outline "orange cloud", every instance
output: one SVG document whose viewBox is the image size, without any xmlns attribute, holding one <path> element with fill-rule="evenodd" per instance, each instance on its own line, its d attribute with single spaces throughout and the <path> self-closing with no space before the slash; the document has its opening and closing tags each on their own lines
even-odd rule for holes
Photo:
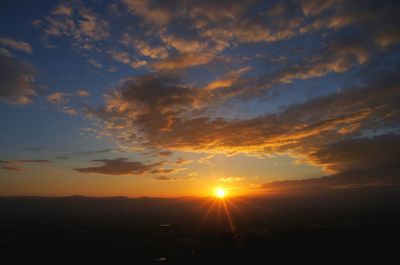
<svg viewBox="0 0 400 265">
<path fill-rule="evenodd" d="M 68 99 L 67 98 L 71 96 L 71 94 L 62 92 L 54 92 L 52 93 L 46 97 L 46 100 L 51 103 L 54 104 L 56 104 L 64 102 Z"/>
<path fill-rule="evenodd" d="M 379 128 L 386 123 L 388 127 L 396 124 L 400 118 L 399 113 L 393 110 L 399 109 L 399 103 L 396 99 L 400 83 L 397 77 L 389 76 L 368 86 L 350 89 L 341 92 L 315 98 L 298 105 L 289 106 L 280 113 L 267 114 L 247 119 L 228 119 L 220 117 L 209 117 L 201 113 L 207 113 L 207 101 L 201 108 L 197 109 L 196 98 L 201 96 L 196 89 L 185 85 L 176 80 L 160 76 L 147 76 L 129 80 L 119 88 L 120 101 L 125 102 L 117 107 L 105 106 L 106 112 L 100 111 L 96 115 L 108 123 L 106 130 L 112 127 L 111 135 L 125 135 L 119 140 L 128 144 L 135 143 L 137 147 L 213 153 L 224 153 L 228 154 L 241 152 L 246 153 L 271 154 L 282 153 L 299 158 L 308 163 L 334 169 L 322 160 L 322 150 L 328 145 L 339 141 L 345 137 L 354 137 L 368 130 Z M 169 125 L 168 118 L 171 114 L 174 118 L 173 123 Z M 162 130 L 168 124 L 168 130 Z M 136 141 L 139 134 L 141 141 Z"/>
</svg>

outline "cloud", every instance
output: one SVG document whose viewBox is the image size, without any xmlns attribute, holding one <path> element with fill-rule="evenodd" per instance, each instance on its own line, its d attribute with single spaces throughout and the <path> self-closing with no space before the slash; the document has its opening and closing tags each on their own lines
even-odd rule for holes
<svg viewBox="0 0 400 265">
<path fill-rule="evenodd" d="M 217 180 L 220 182 L 227 183 L 240 182 L 246 179 L 242 177 L 223 177 Z"/>
<path fill-rule="evenodd" d="M 99 110 L 92 110 L 91 114 L 98 116 L 102 119 L 111 119 L 107 122 L 112 128 L 129 127 L 132 133 L 128 135 L 132 141 L 140 141 L 144 140 L 141 135 L 151 134 L 170 130 L 178 116 L 185 114 L 185 111 L 189 110 L 195 106 L 197 102 L 197 95 L 199 91 L 188 85 L 184 84 L 175 76 L 161 75 L 148 75 L 125 79 L 122 81 L 117 89 L 106 97 L 107 103 L 105 107 Z M 129 119 L 135 120 L 135 123 L 119 124 L 119 122 L 126 123 L 125 117 L 130 117 Z M 129 134 L 121 134 L 122 137 Z"/>
<path fill-rule="evenodd" d="M 322 165 L 329 171 L 337 173 L 358 171 L 365 170 L 363 171 L 382 169 L 396 169 L 400 178 L 400 159 L 396 152 L 400 147 L 400 135 L 392 134 L 385 134 L 372 137 L 346 139 L 321 147 L 316 151 L 311 153 L 309 156 L 310 163 Z"/>
<path fill-rule="evenodd" d="M 50 103 L 54 105 L 56 105 L 57 110 L 66 114 L 72 115 L 74 116 L 79 114 L 79 111 L 74 107 L 72 107 L 68 105 L 74 98 L 75 97 L 86 97 L 90 95 L 88 91 L 84 90 L 79 90 L 74 93 L 58 92 L 54 92 L 50 94 L 46 97 L 46 100 Z"/>
<path fill-rule="evenodd" d="M 67 106 L 64 106 L 59 109 L 59 110 L 64 113 L 67 114 L 74 116 L 78 115 L 79 113 L 77 109 Z"/>
<path fill-rule="evenodd" d="M 98 149 L 100 150 L 95 150 L 81 151 L 72 153 L 68 153 L 57 156 L 56 159 L 69 159 L 70 157 L 85 156 L 95 155 L 100 154 L 109 153 L 114 151 L 114 149 Z"/>
<path fill-rule="evenodd" d="M 108 153 L 113 151 L 113 149 L 101 149 L 97 150 L 92 150 L 79 152 L 72 154 L 75 155 L 91 155 L 95 154 Z"/>
<path fill-rule="evenodd" d="M 367 44 L 372 41 L 378 47 L 383 50 L 399 42 L 400 36 L 397 29 L 399 5 L 393 0 L 381 5 L 379 1 L 353 1 L 335 0 L 319 1 L 309 0 L 278 2 L 278 3 L 255 0 L 235 1 L 230 0 L 218 1 L 192 1 L 172 0 L 167 2 L 158 0 L 123 0 L 120 5 L 128 12 L 118 12 L 118 18 L 128 22 L 124 28 L 117 24 L 119 31 L 114 35 L 110 30 L 115 22 L 114 18 L 107 20 L 80 2 L 60 4 L 46 17 L 35 24 L 44 32 L 46 37 L 67 37 L 72 39 L 72 46 L 107 54 L 114 59 L 133 68 L 149 67 L 152 71 L 182 71 L 188 68 L 208 66 L 217 59 L 224 57 L 228 58 L 239 47 L 254 43 L 263 44 L 280 41 L 319 31 L 319 42 L 336 34 L 341 30 L 351 26 L 352 34 L 342 34 L 354 36 L 362 35 L 365 46 L 351 47 L 339 49 L 329 48 L 321 57 L 309 55 L 309 59 L 285 68 L 283 73 L 277 73 L 275 81 L 288 83 L 295 79 L 306 79 L 314 77 L 321 77 L 331 72 L 343 73 L 355 66 L 364 64 L 369 58 L 365 52 Z M 96 59 L 89 59 L 89 63 L 98 68 L 102 66 Z M 129 27 L 131 21 L 139 27 Z M 119 5 L 113 3 L 112 10 Z M 107 42 L 96 43 L 107 39 Z M 126 45 L 121 47 L 121 43 Z"/>
<path fill-rule="evenodd" d="M 51 103 L 54 104 L 66 103 L 70 100 L 68 99 L 71 95 L 70 93 L 58 92 L 54 92 L 52 93 L 46 97 L 46 100 Z"/>
<path fill-rule="evenodd" d="M 168 57 L 169 54 L 167 49 L 165 47 L 161 46 L 153 46 L 148 43 L 142 39 L 135 37 L 130 36 L 128 33 L 124 33 L 122 37 L 122 42 L 126 45 L 133 45 L 139 54 L 143 56 L 149 57 L 153 59 L 162 59 Z"/>
<path fill-rule="evenodd" d="M 155 25 L 162 26 L 166 25 L 172 18 L 173 14 L 168 10 L 165 8 L 154 6 L 151 5 L 150 1 L 146 0 L 142 1 L 130 0 L 124 0 L 123 2 L 132 13 L 143 18 L 146 22 L 150 23 Z"/>
<path fill-rule="evenodd" d="M 61 160 L 66 160 L 70 158 L 71 157 L 65 156 L 59 156 L 55 157 L 56 159 Z"/>
<path fill-rule="evenodd" d="M 94 173 L 112 175 L 140 175 L 149 172 L 157 167 L 163 164 L 160 162 L 146 165 L 140 162 L 130 161 L 126 158 L 117 158 L 115 159 L 104 159 L 92 160 L 95 162 L 99 162 L 104 164 L 102 166 L 81 168 L 75 168 L 74 170 L 81 173 Z"/>
<path fill-rule="evenodd" d="M 199 90 L 176 80 L 158 76 L 139 77 L 123 82 L 117 91 L 118 96 L 108 100 L 104 108 L 97 111 L 97 117 L 103 120 L 107 126 L 102 129 L 113 135 L 123 144 L 131 145 L 137 148 L 153 148 L 165 150 L 177 150 L 189 152 L 222 153 L 228 154 L 237 153 L 268 155 L 283 154 L 296 157 L 299 161 L 323 167 L 329 172 L 341 173 L 351 170 L 362 170 L 356 166 L 362 164 L 373 165 L 372 160 L 383 167 L 385 161 L 392 164 L 398 163 L 397 159 L 389 159 L 395 154 L 388 151 L 388 157 L 383 155 L 381 160 L 365 156 L 369 147 L 372 152 L 382 153 L 392 141 L 394 147 L 398 136 L 368 139 L 369 134 L 381 135 L 387 129 L 396 129 L 400 120 L 400 102 L 399 98 L 400 80 L 394 70 L 393 74 L 389 72 L 381 75 L 375 75 L 373 80 L 367 80 L 363 86 L 349 87 L 341 91 L 313 98 L 300 104 L 291 105 L 279 112 L 263 114 L 251 118 L 231 119 L 211 115 L 207 110 L 208 102 L 197 101 L 204 95 L 198 94 Z"/>
<path fill-rule="evenodd" d="M 25 170 L 20 166 L 24 165 L 29 164 L 35 164 L 40 163 L 38 164 L 47 163 L 52 163 L 52 161 L 48 160 L 0 160 L 0 169 L 15 171 L 21 171 Z"/>
<path fill-rule="evenodd" d="M 165 181 L 176 181 L 189 180 L 193 180 L 193 178 L 187 177 L 173 177 L 161 176 L 157 176 L 153 178 L 156 180 Z"/>
<path fill-rule="evenodd" d="M 189 39 L 181 37 L 171 34 L 165 34 L 161 36 L 161 40 L 167 45 L 172 48 L 173 48 L 180 53 L 185 54 L 191 53 L 192 54 L 197 53 L 200 51 L 204 51 L 211 48 L 206 42 L 201 42 L 200 40 L 194 39 Z"/>
<path fill-rule="evenodd" d="M 110 35 L 109 30 L 110 27 L 108 22 L 100 17 L 97 13 L 88 8 L 81 2 L 74 2 L 76 3 L 62 4 L 58 5 L 51 13 L 50 15 L 45 17 L 40 23 L 36 23 L 36 27 L 41 30 L 44 34 L 46 41 L 48 41 L 49 37 L 60 37 L 65 36 L 71 38 L 73 46 L 82 49 L 90 50 L 95 48 L 95 43 L 99 41 L 107 39 Z"/>
<path fill-rule="evenodd" d="M 27 53 L 31 53 L 33 52 L 32 48 L 30 44 L 22 41 L 18 41 L 10 38 L 0 37 L 0 45 L 1 45 L 17 50 Z"/>
<path fill-rule="evenodd" d="M 367 63 L 370 58 L 371 50 L 364 39 L 353 38 L 336 38 L 327 44 L 320 52 L 305 58 L 297 64 L 292 64 L 286 65 L 273 73 L 262 76 L 257 80 L 257 88 L 268 89 L 275 85 L 291 83 L 296 80 L 304 80 L 314 78 L 322 77 L 330 73 L 342 74 L 354 67 Z"/>
<path fill-rule="evenodd" d="M 144 21 L 147 34 L 139 39 L 135 35 L 123 34 L 122 43 L 134 45 L 139 55 L 146 56 L 154 60 L 150 64 L 153 69 L 164 71 L 178 71 L 211 63 L 225 50 L 238 44 L 243 43 L 272 42 L 285 39 L 295 36 L 302 21 L 300 9 L 286 8 L 280 18 L 270 18 L 261 12 L 254 14 L 249 11 L 253 8 L 258 8 L 259 1 L 215 1 L 190 2 L 177 0 L 167 4 L 163 1 L 143 1 L 125 0 L 124 3 L 130 12 Z M 160 35 L 159 39 L 163 45 L 149 45 L 150 40 L 154 43 L 154 38 L 147 41 L 143 41 L 150 32 Z"/>
<path fill-rule="evenodd" d="M 110 50 L 107 51 L 107 52 L 111 58 L 115 60 L 124 64 L 129 65 L 133 68 L 138 68 L 143 67 L 147 65 L 147 61 L 138 59 L 133 56 L 129 53 L 124 51 L 119 51 L 112 49 Z"/>
<path fill-rule="evenodd" d="M 261 188 L 265 194 L 285 194 L 289 193 L 293 194 L 300 193 L 298 194 L 323 193 L 325 196 L 329 191 L 348 190 L 353 190 L 367 189 L 380 190 L 391 189 L 397 190 L 400 188 L 399 167 L 397 166 L 386 168 L 378 168 L 365 170 L 361 170 L 345 172 L 323 177 L 298 180 L 289 180 L 269 182 L 264 184 Z"/>
<path fill-rule="evenodd" d="M 75 92 L 76 95 L 80 97 L 86 97 L 90 96 L 90 93 L 86 90 L 79 90 Z"/>
<path fill-rule="evenodd" d="M 0 80 L 2 80 L 2 83 L 0 87 L 0 98 L 10 103 L 20 105 L 25 105 L 31 103 L 36 94 L 37 90 L 35 83 L 36 70 L 34 66 L 28 62 L 8 57 L 2 56 L 0 54 Z"/>
<path fill-rule="evenodd" d="M 305 14 L 315 16 L 314 21 L 310 24 L 303 26 L 301 32 L 308 32 L 313 30 L 330 29 L 337 30 L 346 27 L 351 26 L 362 30 L 365 35 L 373 37 L 378 45 L 384 48 L 400 42 L 400 35 L 396 29 L 396 25 L 398 25 L 400 21 L 398 14 L 400 7 L 399 3 L 395 1 L 386 1 L 384 2 L 372 0 L 358 1 L 350 1 L 336 0 L 324 1 L 324 4 L 318 3 L 318 1 L 303 0 L 302 5 Z M 323 11 L 330 10 L 329 14 L 323 15 Z"/>
<path fill-rule="evenodd" d="M 8 50 L 4 48 L 0 47 L 0 56 L 5 57 L 13 57 L 12 53 Z"/>
<path fill-rule="evenodd" d="M 229 88 L 238 83 L 239 81 L 240 76 L 244 73 L 250 70 L 250 67 L 245 67 L 239 69 L 230 71 L 227 75 L 220 79 L 215 80 L 208 84 L 204 88 L 204 90 L 212 90 L 224 88 Z"/>
<path fill-rule="evenodd" d="M 337 4 L 343 1 L 333 0 L 327 0 L 322 2 L 317 0 L 301 0 L 300 3 L 303 11 L 305 15 L 318 15 L 327 10 L 336 4 Z"/>
<path fill-rule="evenodd" d="M 98 62 L 94 59 L 88 59 L 87 62 L 97 68 L 102 68 L 102 64 Z"/>
<path fill-rule="evenodd" d="M 195 54 L 184 54 L 162 60 L 156 62 L 151 66 L 155 69 L 160 70 L 176 70 L 188 68 L 206 64 L 210 62 L 215 58 L 215 54 L 211 53 L 199 53 Z"/>
<path fill-rule="evenodd" d="M 34 146 L 29 148 L 28 149 L 28 150 L 33 151 L 40 151 L 44 149 L 46 149 L 46 147 L 44 146 Z"/>
<path fill-rule="evenodd" d="M 306 179 L 302 180 L 294 180 L 280 181 L 265 183 L 261 189 L 263 190 L 265 195 L 284 194 L 288 193 L 293 194 L 299 193 L 302 194 L 309 194 L 312 192 L 323 193 L 326 195 L 328 191 L 364 189 L 374 189 L 383 190 L 386 188 L 399 189 L 400 183 L 397 170 L 396 175 L 391 171 L 379 170 L 381 171 L 368 172 L 362 171 L 358 172 L 354 172 L 351 174 L 340 174 L 332 176 L 327 176 L 319 178 Z"/>
<path fill-rule="evenodd" d="M 194 161 L 186 159 L 185 159 L 181 157 L 179 157 L 176 161 L 175 163 L 178 164 L 186 164 L 191 163 Z"/>
<path fill-rule="evenodd" d="M 96 13 L 89 9 L 83 6 L 81 6 L 78 10 L 82 18 L 83 19 L 79 21 L 80 30 L 80 34 L 88 37 L 91 38 L 96 41 L 105 39 L 109 37 L 109 25 L 107 21 L 99 19 Z"/>
<path fill-rule="evenodd" d="M 73 11 L 72 7 L 61 4 L 57 6 L 52 12 L 53 15 L 60 15 L 71 16 L 73 12 Z"/>
<path fill-rule="evenodd" d="M 149 172 L 152 174 L 170 174 L 175 173 L 180 170 L 174 169 L 154 169 Z"/>
<path fill-rule="evenodd" d="M 173 153 L 170 151 L 166 150 L 164 151 L 160 151 L 159 154 L 160 156 L 165 157 L 171 156 Z"/>
</svg>

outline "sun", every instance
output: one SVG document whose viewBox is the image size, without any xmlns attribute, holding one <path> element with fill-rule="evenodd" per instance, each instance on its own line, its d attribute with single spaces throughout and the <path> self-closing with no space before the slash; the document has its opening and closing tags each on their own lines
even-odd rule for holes
<svg viewBox="0 0 400 265">
<path fill-rule="evenodd" d="M 227 196 L 227 192 L 226 189 L 225 189 L 221 187 L 216 187 L 214 193 L 215 197 L 222 199 L 226 197 Z"/>
</svg>

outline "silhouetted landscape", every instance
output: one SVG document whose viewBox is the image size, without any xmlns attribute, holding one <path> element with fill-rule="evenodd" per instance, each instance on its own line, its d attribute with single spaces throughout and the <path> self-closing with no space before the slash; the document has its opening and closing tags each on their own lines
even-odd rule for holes
<svg viewBox="0 0 400 265">
<path fill-rule="evenodd" d="M 3 259 L 9 260 L 11 264 L 225 264 L 233 263 L 238 264 L 399 264 L 399 246 L 397 242 L 400 235 L 399 223 L 400 219 L 400 210 L 398 206 L 400 195 L 397 191 L 344 191 L 321 194 L 262 198 L 229 198 L 229 209 L 234 225 L 233 231 L 222 210 L 216 207 L 207 214 L 213 199 L 207 198 L 182 198 L 168 199 L 146 198 L 131 199 L 122 197 L 106 198 L 96 198 L 75 196 L 58 198 L 32 197 L 4 197 L 0 199 L 1 219 L 0 243 Z"/>
</svg>

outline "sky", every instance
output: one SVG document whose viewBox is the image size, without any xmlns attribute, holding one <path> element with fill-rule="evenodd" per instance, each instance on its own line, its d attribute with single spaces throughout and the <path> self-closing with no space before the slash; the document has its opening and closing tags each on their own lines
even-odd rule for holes
<svg viewBox="0 0 400 265">
<path fill-rule="evenodd" d="M 38 1 L 4 0 L 0 2 L 0 196 L 26 195 L 49 196 L 83 195 L 88 196 L 169 197 L 209 195 L 215 187 L 225 187 L 231 195 L 259 195 L 344 189 L 395 188 L 399 185 L 400 169 L 400 45 L 400 5 L 399 1 L 299 0 L 282 1 L 256 0 L 231 1 L 147 0 Z"/>
</svg>

